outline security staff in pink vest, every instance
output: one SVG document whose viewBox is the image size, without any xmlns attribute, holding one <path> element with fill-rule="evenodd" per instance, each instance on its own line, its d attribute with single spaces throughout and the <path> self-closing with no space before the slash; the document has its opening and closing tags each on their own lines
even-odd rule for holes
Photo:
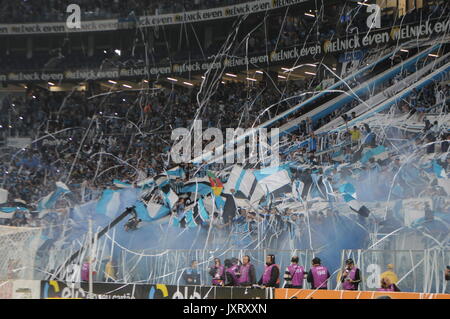
<svg viewBox="0 0 450 319">
<path fill-rule="evenodd" d="M 354 263 L 352 259 L 347 259 L 346 262 L 346 267 L 343 271 L 341 277 L 341 281 L 343 290 L 358 290 L 358 286 L 361 281 L 360 272 L 360 271 L 354 264 Z"/>
<path fill-rule="evenodd" d="M 267 255 L 266 259 L 266 263 L 263 275 L 262 276 L 258 283 L 258 285 L 262 286 L 263 288 L 268 287 L 272 287 L 279 288 L 280 278 L 279 280 L 280 272 L 279 267 L 280 266 L 275 263 L 275 256 L 273 255 Z"/>
<path fill-rule="evenodd" d="M 318 289 L 327 290 L 328 279 L 330 278 L 330 274 L 327 268 L 326 267 L 321 265 L 321 261 L 320 258 L 316 257 L 312 260 L 312 266 L 307 276 L 307 281 L 311 284 L 311 288 L 314 289 Z"/>
<path fill-rule="evenodd" d="M 256 284 L 256 274 L 255 267 L 250 262 L 250 258 L 247 254 L 246 256 L 244 256 L 242 260 L 242 264 L 240 267 L 240 276 L 238 280 L 240 286 L 251 286 L 255 284 Z"/>
<path fill-rule="evenodd" d="M 236 272 L 236 265 L 233 265 L 232 261 L 230 259 L 226 259 L 224 262 L 225 270 L 225 279 L 224 286 L 237 286 L 238 284 L 238 276 Z"/>
<path fill-rule="evenodd" d="M 214 261 L 214 266 L 210 267 L 210 271 L 209 273 L 212 277 L 212 285 L 217 286 L 222 286 L 224 285 L 225 275 L 225 267 L 221 265 L 221 262 L 219 258 L 215 258 Z"/>
<path fill-rule="evenodd" d="M 303 266 L 298 265 L 299 257 L 295 256 L 291 258 L 291 265 L 289 265 L 286 269 L 284 277 L 286 284 L 285 283 L 285 288 L 293 288 L 302 289 L 303 287 L 303 282 L 306 275 L 306 273 Z"/>
<path fill-rule="evenodd" d="M 83 264 L 82 263 L 81 272 L 81 281 L 89 281 L 89 273 L 91 265 L 91 259 L 92 258 L 87 258 Z M 92 271 L 93 281 L 95 281 L 95 277 L 96 273 L 94 270 Z M 93 262 L 95 262 L 95 257 L 92 261 Z"/>
</svg>

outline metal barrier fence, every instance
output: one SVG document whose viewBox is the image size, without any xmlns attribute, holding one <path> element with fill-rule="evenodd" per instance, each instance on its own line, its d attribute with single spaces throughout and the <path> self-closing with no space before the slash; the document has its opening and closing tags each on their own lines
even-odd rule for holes
<svg viewBox="0 0 450 319">
<path fill-rule="evenodd" d="M 397 284 L 402 291 L 432 293 L 449 293 L 450 287 L 445 279 L 445 272 L 446 266 L 450 264 L 450 250 L 442 249 L 431 249 L 427 250 L 343 250 L 341 260 L 343 265 L 346 258 L 352 258 L 360 269 L 361 273 L 363 279 L 360 286 L 360 290 L 372 290 L 380 287 L 380 276 L 383 272 L 389 271 L 386 266 L 390 264 L 394 267 L 392 271 L 398 279 Z"/>
<path fill-rule="evenodd" d="M 197 260 L 201 285 L 209 285 L 211 281 L 208 268 L 214 264 L 214 258 L 220 258 L 223 264 L 225 259 L 235 258 L 242 260 L 243 256 L 248 255 L 256 269 L 256 277 L 258 281 L 263 273 L 266 255 L 272 254 L 276 256 L 276 262 L 280 267 L 281 288 L 284 284 L 283 275 L 293 256 L 299 256 L 299 264 L 309 270 L 313 258 L 317 255 L 321 257 L 321 252 L 309 250 L 244 249 L 156 250 L 131 251 L 120 246 L 111 247 L 110 238 L 104 238 L 95 245 L 94 254 L 95 260 L 94 269 L 97 273 L 94 280 L 98 282 L 105 281 L 105 265 L 112 256 L 117 283 L 145 283 L 152 284 L 185 285 L 182 274 L 190 265 L 192 260 Z M 339 254 L 334 261 L 335 266 L 330 265 L 331 260 L 324 260 L 324 265 L 328 267 L 332 276 L 329 281 L 328 289 L 340 289 L 339 274 L 347 258 L 353 258 L 362 275 L 360 290 L 374 290 L 380 286 L 380 275 L 387 270 L 387 265 L 391 263 L 398 280 L 397 286 L 404 292 L 450 293 L 444 274 L 446 266 L 450 264 L 450 250 L 444 248 L 400 250 L 398 248 L 405 245 L 389 245 L 385 247 L 378 246 L 371 250 L 343 250 L 339 261 Z M 75 252 L 75 246 L 65 247 L 58 240 L 52 242 L 51 238 L 57 238 L 59 233 L 65 231 L 61 226 L 47 229 L 23 229 L 11 231 L 8 227 L 2 227 L 0 233 L 0 280 L 12 279 L 45 280 Z M 74 262 L 65 269 L 57 279 L 62 280 L 79 281 L 80 266 L 86 260 L 87 254 L 86 249 Z M 85 246 L 86 243 L 80 242 L 78 246 Z M 305 283 L 305 288 L 310 286 Z"/>
<path fill-rule="evenodd" d="M 129 253 L 122 252 L 117 266 L 118 274 L 118 280 L 123 282 L 146 283 L 160 283 L 172 285 L 185 285 L 182 274 L 190 266 L 192 259 L 197 261 L 202 285 L 210 285 L 211 277 L 208 273 L 209 267 L 213 265 L 214 258 L 221 258 L 222 264 L 225 259 L 235 257 L 241 260 L 243 256 L 248 255 L 255 266 L 258 281 L 263 273 L 266 255 L 273 253 L 276 257 L 276 262 L 280 267 L 281 288 L 284 284 L 283 275 L 286 267 L 290 264 L 291 256 L 299 256 L 299 264 L 309 270 L 312 260 L 315 256 L 314 251 L 286 250 L 229 250 L 180 250 L 148 251 L 130 258 Z M 388 270 L 387 265 L 392 263 L 394 272 L 398 279 L 397 285 L 404 292 L 448 293 L 449 288 L 445 280 L 444 273 L 446 267 L 450 262 L 450 250 L 437 249 L 429 250 L 343 250 L 341 254 L 341 265 L 344 265 L 347 258 L 353 258 L 357 267 L 360 268 L 362 279 L 360 290 L 375 290 L 380 287 L 381 274 Z M 329 269 L 331 276 L 328 289 L 341 289 L 339 275 L 342 267 L 334 269 Z M 304 287 L 309 287 L 305 283 Z"/>
</svg>

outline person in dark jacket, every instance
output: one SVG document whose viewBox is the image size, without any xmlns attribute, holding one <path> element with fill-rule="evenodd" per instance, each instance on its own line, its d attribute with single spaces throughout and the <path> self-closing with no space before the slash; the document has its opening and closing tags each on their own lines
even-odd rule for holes
<svg viewBox="0 0 450 319">
<path fill-rule="evenodd" d="M 273 255 L 268 255 L 266 258 L 266 263 L 264 272 L 259 281 L 258 284 L 264 288 L 267 287 L 272 287 L 279 288 L 280 278 L 279 280 L 280 275 L 280 271 L 279 267 L 280 266 L 275 263 L 275 256 Z"/>
<path fill-rule="evenodd" d="M 195 260 L 194 259 L 191 263 L 191 267 L 185 270 L 182 277 L 183 277 L 186 286 L 187 285 L 200 285 L 200 274 L 198 273 L 197 266 L 197 261 Z"/>
</svg>

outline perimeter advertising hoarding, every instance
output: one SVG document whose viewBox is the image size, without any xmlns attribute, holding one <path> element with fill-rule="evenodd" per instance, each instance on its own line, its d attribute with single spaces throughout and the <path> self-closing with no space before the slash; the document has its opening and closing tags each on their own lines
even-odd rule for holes
<svg viewBox="0 0 450 319">
<path fill-rule="evenodd" d="M 272 294 L 267 289 L 251 288 L 229 287 L 211 287 L 189 286 L 176 286 L 160 284 L 129 284 L 107 283 L 93 283 L 93 298 L 96 299 L 265 299 Z M 41 281 L 41 299 L 88 299 L 89 286 L 88 283 L 84 282 L 76 284 L 57 281 Z"/>
<path fill-rule="evenodd" d="M 40 286 L 40 281 L 34 280 L 7 280 L 3 281 L 0 281 L 0 299 L 39 299 L 41 295 Z"/>
<path fill-rule="evenodd" d="M 450 294 L 417 293 L 407 292 L 389 292 L 367 291 L 354 291 L 332 290 L 318 290 L 296 289 L 275 289 L 275 299 L 376 299 L 384 296 L 388 296 L 392 299 L 450 299 Z"/>
</svg>

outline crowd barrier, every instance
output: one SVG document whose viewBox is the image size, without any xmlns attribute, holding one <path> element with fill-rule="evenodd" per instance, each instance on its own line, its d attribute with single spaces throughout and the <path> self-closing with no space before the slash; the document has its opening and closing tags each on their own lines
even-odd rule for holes
<svg viewBox="0 0 450 319">
<path fill-rule="evenodd" d="M 94 283 L 92 299 L 224 299 L 228 300 L 237 299 L 375 299 L 388 296 L 392 299 L 450 299 L 450 294 L 399 292 L 357 291 L 329 290 L 289 289 L 228 287 L 198 286 L 179 286 L 160 284 L 131 284 L 109 283 Z M 0 299 L 89 299 L 89 286 L 87 282 L 77 283 L 69 283 L 58 281 L 9 280 L 0 282 Z"/>
</svg>

